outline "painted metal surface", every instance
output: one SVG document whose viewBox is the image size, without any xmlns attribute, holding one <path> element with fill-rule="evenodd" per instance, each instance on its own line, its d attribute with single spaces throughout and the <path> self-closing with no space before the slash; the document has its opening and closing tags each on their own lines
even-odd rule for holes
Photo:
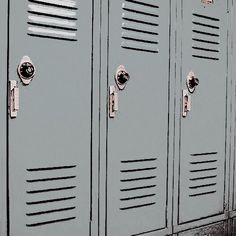
<svg viewBox="0 0 236 236">
<path fill-rule="evenodd" d="M 109 86 L 116 83 L 114 78 L 118 65 L 124 65 L 130 76 L 129 80 L 124 90 L 119 91 L 119 109 L 114 119 L 108 119 L 107 166 L 107 235 L 133 235 L 166 227 L 167 187 L 167 159 L 168 106 L 169 60 L 169 21 L 170 1 L 145 1 L 111 0 L 109 10 L 109 35 L 108 68 Z"/>
<path fill-rule="evenodd" d="M 19 80 L 20 100 L 20 110 L 16 119 L 9 119 L 9 157 L 10 235 L 39 236 L 45 235 L 58 236 L 81 234 L 85 236 L 89 235 L 90 215 L 90 179 L 91 155 L 90 151 L 91 119 L 91 61 L 92 39 L 92 1 L 85 1 L 81 2 L 60 0 L 56 1 L 49 0 L 31 1 L 10 1 L 9 48 L 9 80 Z M 29 85 L 25 86 L 21 83 L 17 73 L 17 67 L 24 54 L 29 56 L 37 69 L 34 79 Z"/>
<path fill-rule="evenodd" d="M 182 89 L 186 89 L 186 82 L 189 72 L 193 71 L 195 75 L 199 80 L 199 84 L 194 92 L 191 96 L 191 111 L 186 118 L 181 118 L 180 159 L 179 175 L 180 185 L 179 184 L 178 221 L 179 224 L 196 220 L 206 217 L 223 213 L 224 209 L 224 196 L 225 154 L 226 119 L 227 59 L 227 1 L 215 1 L 214 4 L 206 5 L 198 1 L 182 1 L 182 48 L 181 69 Z"/>
</svg>

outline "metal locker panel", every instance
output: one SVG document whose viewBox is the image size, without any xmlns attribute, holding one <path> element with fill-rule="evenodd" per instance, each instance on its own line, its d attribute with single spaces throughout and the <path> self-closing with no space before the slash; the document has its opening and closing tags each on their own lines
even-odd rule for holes
<svg viewBox="0 0 236 236">
<path fill-rule="evenodd" d="M 91 158 L 90 154 L 91 112 L 91 66 L 92 32 L 92 1 L 42 0 L 10 1 L 9 48 L 9 79 L 18 81 L 19 91 L 19 109 L 17 117 L 9 120 L 9 184 L 10 206 L 10 235 L 38 236 L 47 235 L 54 236 L 77 235 L 89 235 L 90 211 L 90 172 Z M 24 56 L 28 56 L 31 60 L 35 67 L 35 76 L 29 85 L 23 85 L 17 74 L 17 67 Z M 18 72 L 27 73 L 23 66 Z M 32 71 L 27 68 L 28 72 Z"/>
<path fill-rule="evenodd" d="M 187 92 L 191 98 L 191 103 L 188 104 L 190 109 L 187 113 L 187 117 L 181 117 L 180 162 L 179 173 L 180 177 L 179 194 L 179 208 L 178 219 L 179 223 L 187 222 L 214 215 L 223 213 L 224 207 L 224 177 L 225 164 L 226 106 L 227 98 L 226 94 L 227 76 L 226 72 L 227 68 L 227 1 L 215 1 L 209 4 L 204 4 L 203 1 L 191 1 L 187 0 L 182 2 L 182 56 L 181 61 L 182 67 L 181 71 L 182 85 L 182 89 L 187 91 L 187 86 L 186 81 L 189 74 L 191 78 L 198 78 L 198 85 L 193 93 L 191 90 Z"/>
<path fill-rule="evenodd" d="M 109 38 L 108 65 L 109 87 L 116 84 L 114 77 L 119 66 L 124 66 L 130 77 L 125 88 L 121 90 L 115 89 L 117 94 L 114 99 L 118 99 L 119 105 L 114 118 L 108 118 L 107 161 L 107 235 L 134 235 L 145 232 L 166 228 L 167 192 L 167 144 L 168 122 L 168 94 L 169 72 L 169 35 L 170 1 L 162 0 L 155 1 L 111 0 L 109 4 Z"/>
</svg>

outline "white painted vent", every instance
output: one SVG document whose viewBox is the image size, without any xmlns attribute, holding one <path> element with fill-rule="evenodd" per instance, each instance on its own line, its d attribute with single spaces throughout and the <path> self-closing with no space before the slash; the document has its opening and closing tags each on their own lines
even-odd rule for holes
<svg viewBox="0 0 236 236">
<path fill-rule="evenodd" d="M 122 19 L 123 19 L 122 26 L 122 40 L 121 47 L 127 49 L 146 52 L 154 53 L 158 53 L 158 43 L 159 43 L 158 39 L 159 31 L 158 33 L 159 19 L 159 7 L 154 1 L 146 0 L 145 1 L 141 0 L 125 0 L 122 6 L 123 10 Z"/>
<path fill-rule="evenodd" d="M 77 201 L 76 190 L 77 186 L 76 165 L 72 165 L 68 166 L 64 166 L 44 167 L 27 169 L 27 177 L 26 181 L 27 185 L 27 198 L 26 205 L 27 227 L 35 227 L 58 223 L 67 221 L 71 221 L 77 218 L 76 215 Z"/>
<path fill-rule="evenodd" d="M 157 158 L 150 158 L 148 159 L 139 159 L 127 160 L 121 161 L 121 177 L 120 181 L 121 185 L 120 192 L 121 196 L 120 197 L 120 210 L 130 210 L 134 209 L 147 207 L 156 204 L 157 186 Z"/>
<path fill-rule="evenodd" d="M 29 4 L 28 5 L 28 35 L 36 37 L 55 39 L 62 40 L 73 41 L 77 41 L 77 11 L 76 2 L 73 0 L 28 0 Z"/>
<path fill-rule="evenodd" d="M 193 42 L 192 47 L 192 56 L 195 58 L 208 60 L 217 61 L 219 60 L 220 56 L 219 57 L 220 51 L 220 27 L 219 25 L 220 19 L 200 14 L 193 13 L 195 14 L 191 15 L 193 16 L 192 22 L 193 26 L 192 33 L 192 38 Z"/>
<path fill-rule="evenodd" d="M 191 154 L 190 167 L 189 174 L 190 172 L 189 185 L 189 197 L 200 197 L 202 196 L 216 194 L 217 190 L 216 191 L 217 183 L 217 159 L 216 155 L 219 154 L 216 152 L 210 152 L 206 153 L 197 153 Z"/>
</svg>

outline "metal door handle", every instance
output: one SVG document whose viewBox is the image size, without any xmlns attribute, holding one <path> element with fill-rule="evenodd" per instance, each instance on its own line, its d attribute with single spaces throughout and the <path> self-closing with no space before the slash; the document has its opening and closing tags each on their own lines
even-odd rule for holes
<svg viewBox="0 0 236 236">
<path fill-rule="evenodd" d="M 187 116 L 187 114 L 191 109 L 191 96 L 188 92 L 188 90 L 183 90 L 182 95 L 182 116 L 185 117 Z"/>
<path fill-rule="evenodd" d="M 17 117 L 17 113 L 19 110 L 19 93 L 18 82 L 14 80 L 10 80 L 9 83 L 9 88 L 10 86 L 9 91 L 10 89 L 9 94 L 9 108 L 10 116 L 11 118 L 15 118 Z"/>
<path fill-rule="evenodd" d="M 110 118 L 114 118 L 115 116 L 115 114 L 118 110 L 118 94 L 116 90 L 116 87 L 114 86 L 110 86 L 109 89 L 109 114 Z"/>
</svg>

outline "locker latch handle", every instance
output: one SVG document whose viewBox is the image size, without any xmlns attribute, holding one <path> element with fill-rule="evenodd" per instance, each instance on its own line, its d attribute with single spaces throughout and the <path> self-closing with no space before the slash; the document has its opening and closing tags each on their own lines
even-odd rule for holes
<svg viewBox="0 0 236 236">
<path fill-rule="evenodd" d="M 182 102 L 183 100 L 182 107 L 182 116 L 185 117 L 186 117 L 188 113 L 191 109 L 191 96 L 188 92 L 188 90 L 183 90 L 182 97 Z"/>
<path fill-rule="evenodd" d="M 114 118 L 116 113 L 118 110 L 118 94 L 116 90 L 116 87 L 114 86 L 110 86 L 109 89 L 109 114 L 110 118 Z"/>
<path fill-rule="evenodd" d="M 18 82 L 15 80 L 10 80 L 9 83 L 9 110 L 10 116 L 11 118 L 15 118 L 17 117 L 17 113 L 19 110 L 19 91 Z"/>
</svg>

